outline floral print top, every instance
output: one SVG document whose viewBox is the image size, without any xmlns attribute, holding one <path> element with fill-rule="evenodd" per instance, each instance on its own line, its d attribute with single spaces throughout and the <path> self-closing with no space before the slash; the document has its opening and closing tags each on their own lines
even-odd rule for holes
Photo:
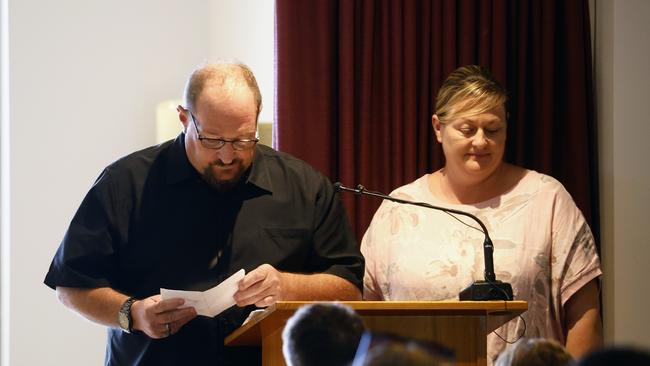
<svg viewBox="0 0 650 366">
<path fill-rule="evenodd" d="M 447 204 L 439 200 L 429 191 L 427 175 L 395 190 L 391 196 L 469 212 L 481 219 L 486 226 L 494 245 L 494 268 L 497 279 L 512 284 L 515 300 L 527 300 L 529 308 L 523 315 L 526 325 L 525 336 L 551 338 L 565 344 L 564 304 L 578 289 L 602 274 L 593 236 L 582 214 L 564 187 L 552 177 L 529 170 L 514 188 L 501 195 L 480 203 L 471 205 Z M 443 212 L 415 206 L 384 201 L 376 213 L 362 241 L 361 250 L 366 260 L 366 270 L 364 278 L 364 299 L 372 300 L 457 300 L 459 292 L 474 281 L 484 279 L 483 243 L 484 237 L 477 223 L 465 216 L 453 217 Z M 516 318 L 494 331 L 507 340 L 514 340 L 525 330 L 521 318 Z M 488 365 L 493 362 L 507 344 L 492 332 L 488 337 Z"/>
</svg>

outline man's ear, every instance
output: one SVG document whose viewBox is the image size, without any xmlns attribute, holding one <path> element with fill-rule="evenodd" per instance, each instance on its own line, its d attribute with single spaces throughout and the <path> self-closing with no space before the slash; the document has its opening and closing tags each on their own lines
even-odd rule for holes
<svg viewBox="0 0 650 366">
<path fill-rule="evenodd" d="M 189 122 L 189 111 L 188 111 L 180 105 L 178 105 L 176 109 L 179 115 L 179 119 L 183 126 L 183 132 L 187 134 L 187 130 Z"/>
<path fill-rule="evenodd" d="M 438 142 L 442 143 L 441 133 L 441 129 L 442 125 L 437 115 L 435 113 L 432 117 L 432 126 Z"/>
</svg>

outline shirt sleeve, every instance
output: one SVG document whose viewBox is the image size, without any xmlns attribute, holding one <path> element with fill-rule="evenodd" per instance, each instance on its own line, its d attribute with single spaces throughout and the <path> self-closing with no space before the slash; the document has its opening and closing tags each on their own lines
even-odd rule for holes
<svg viewBox="0 0 650 366">
<path fill-rule="evenodd" d="M 83 200 L 74 217 L 52 261 L 44 282 L 48 286 L 54 289 L 58 286 L 66 287 L 93 288 L 111 286 L 112 278 L 117 272 L 117 253 L 114 239 L 115 231 L 111 217 L 115 217 L 115 206 L 112 199 L 110 177 L 110 171 L 105 169 Z"/>
<path fill-rule="evenodd" d="M 341 277 L 356 285 L 361 291 L 364 269 L 364 260 L 350 225 L 347 214 L 340 198 L 334 191 L 332 185 L 327 178 L 319 174 L 320 178 L 320 187 L 316 197 L 316 207 L 313 238 L 314 248 L 316 255 L 313 260 L 316 268 L 321 268 L 323 272 Z"/>
<path fill-rule="evenodd" d="M 378 301 L 383 299 L 376 277 L 376 262 L 378 259 L 374 252 L 374 244 L 373 225 L 372 222 L 362 239 L 361 248 L 362 253 L 366 261 L 365 272 L 363 282 L 363 300 Z"/>
<path fill-rule="evenodd" d="M 602 274 L 600 263 L 593 235 L 584 217 L 566 190 L 560 185 L 554 201 L 552 231 L 552 250 L 555 263 L 552 267 L 552 274 L 553 282 L 557 284 L 559 305 L 563 306 L 569 298 L 589 282 Z"/>
<path fill-rule="evenodd" d="M 363 295 L 365 300 L 375 301 L 386 300 L 384 290 L 388 291 L 390 286 L 387 282 L 387 275 L 384 271 L 389 267 L 386 263 L 387 254 L 386 252 L 387 242 L 391 236 L 390 228 L 393 226 L 391 222 L 393 211 L 390 209 L 391 203 L 384 201 L 376 212 L 362 240 L 361 249 L 363 255 L 366 260 L 366 268 L 364 278 L 364 284 Z M 383 290 L 381 283 L 384 283 Z"/>
</svg>

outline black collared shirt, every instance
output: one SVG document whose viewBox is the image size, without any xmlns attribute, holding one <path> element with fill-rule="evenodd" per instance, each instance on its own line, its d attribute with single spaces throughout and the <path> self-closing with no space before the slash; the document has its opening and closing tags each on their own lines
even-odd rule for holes
<svg viewBox="0 0 650 366">
<path fill-rule="evenodd" d="M 327 179 L 300 160 L 258 144 L 252 165 L 242 182 L 232 190 L 222 194 L 207 185 L 188 161 L 182 133 L 176 140 L 142 150 L 122 158 L 105 169 L 87 194 L 72 221 L 47 273 L 44 283 L 54 289 L 58 286 L 85 288 L 109 287 L 128 295 L 143 298 L 159 293 L 161 288 L 206 291 L 243 267 L 247 272 L 266 262 L 281 271 L 305 273 L 328 273 L 342 277 L 361 289 L 364 263 L 341 203 Z M 252 308 L 239 308 L 235 306 L 215 318 L 197 317 L 171 337 L 155 340 L 139 332 L 128 334 L 118 329 L 109 329 L 106 356 L 106 365 L 198 365 L 247 364 L 231 347 L 223 348 L 223 338 L 238 327 Z"/>
</svg>

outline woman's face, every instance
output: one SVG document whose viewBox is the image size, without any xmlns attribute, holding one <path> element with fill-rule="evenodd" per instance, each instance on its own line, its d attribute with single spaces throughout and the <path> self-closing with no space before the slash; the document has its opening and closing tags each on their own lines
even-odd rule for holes
<svg viewBox="0 0 650 366">
<path fill-rule="evenodd" d="M 503 106 L 499 106 L 481 114 L 448 120 L 445 124 L 440 123 L 437 116 L 433 116 L 432 121 L 437 140 L 441 143 L 446 160 L 445 168 L 449 174 L 454 174 L 468 183 L 479 182 L 494 173 L 501 163 L 504 153 L 506 137 L 506 127 L 505 110 Z"/>
</svg>

